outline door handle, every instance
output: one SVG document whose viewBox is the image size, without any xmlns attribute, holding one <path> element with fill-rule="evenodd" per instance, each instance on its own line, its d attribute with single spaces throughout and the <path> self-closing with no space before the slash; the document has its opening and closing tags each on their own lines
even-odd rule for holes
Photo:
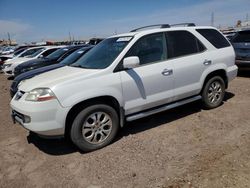
<svg viewBox="0 0 250 188">
<path fill-rule="evenodd" d="M 164 69 L 162 72 L 163 77 L 164 76 L 168 76 L 173 74 L 173 70 L 171 69 Z"/>
<path fill-rule="evenodd" d="M 212 61 L 210 60 L 206 60 L 202 63 L 207 66 L 207 65 L 211 65 L 212 63 Z"/>
</svg>

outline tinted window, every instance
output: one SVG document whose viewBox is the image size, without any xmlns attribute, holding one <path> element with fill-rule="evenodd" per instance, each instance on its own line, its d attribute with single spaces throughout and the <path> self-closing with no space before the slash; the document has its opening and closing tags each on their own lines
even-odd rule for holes
<svg viewBox="0 0 250 188">
<path fill-rule="evenodd" d="M 198 32 L 210 42 L 214 47 L 218 48 L 222 48 L 230 46 L 230 44 L 229 43 L 221 33 L 214 29 L 197 29 L 196 31 Z"/>
<path fill-rule="evenodd" d="M 69 65 L 73 63 L 85 54 L 90 48 L 82 48 L 74 52 L 61 61 L 60 63 L 65 65 Z"/>
<path fill-rule="evenodd" d="M 44 48 L 36 48 L 34 49 L 30 49 L 26 50 L 23 54 L 20 55 L 20 57 L 25 57 L 29 55 L 31 55 Z"/>
<path fill-rule="evenodd" d="M 57 48 L 52 48 L 54 49 L 49 49 L 42 53 L 43 57 L 46 57 L 50 54 L 57 50 Z"/>
<path fill-rule="evenodd" d="M 205 48 L 201 43 L 194 35 L 189 32 L 185 31 L 169 31 L 171 32 L 167 32 L 166 36 L 168 49 L 168 58 L 180 57 L 181 56 L 193 54 L 200 52 L 205 50 Z"/>
<path fill-rule="evenodd" d="M 246 42 L 250 42 L 250 30 L 246 31 L 241 31 L 236 34 L 232 41 L 233 42 L 237 43 Z"/>
<path fill-rule="evenodd" d="M 138 56 L 140 60 L 140 64 L 145 64 L 163 60 L 166 59 L 166 52 L 164 49 L 165 39 L 163 33 L 155 33 L 157 34 L 153 34 L 145 36 L 138 40 L 132 47 L 128 52 L 125 57 L 134 56 Z"/>
<path fill-rule="evenodd" d="M 23 49 L 20 49 L 14 52 L 13 56 L 16 56 L 20 54 L 25 50 L 27 49 L 25 48 L 21 48 Z"/>
<path fill-rule="evenodd" d="M 52 59 L 57 59 L 68 51 L 69 50 L 66 46 L 66 48 L 62 48 L 55 51 L 46 57 Z"/>
<path fill-rule="evenodd" d="M 74 48 L 69 50 L 60 57 L 59 58 L 57 61 L 59 61 L 59 62 L 63 60 L 67 57 L 78 49 L 79 48 Z"/>
<path fill-rule="evenodd" d="M 43 51 L 44 51 L 44 47 L 43 49 L 41 49 L 37 51 L 31 55 L 30 55 L 26 57 L 32 58 L 36 57 L 38 55 Z"/>
</svg>

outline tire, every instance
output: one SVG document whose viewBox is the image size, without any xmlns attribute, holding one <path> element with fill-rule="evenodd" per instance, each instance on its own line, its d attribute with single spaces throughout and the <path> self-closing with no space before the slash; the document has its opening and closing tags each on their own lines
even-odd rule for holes
<svg viewBox="0 0 250 188">
<path fill-rule="evenodd" d="M 203 104 L 206 109 L 212 109 L 218 107 L 222 102 L 224 98 L 225 94 L 225 83 L 223 79 L 219 76 L 215 76 L 211 78 L 206 82 L 202 91 L 202 100 Z"/>
<path fill-rule="evenodd" d="M 70 132 L 70 136 L 73 143 L 81 150 L 85 152 L 88 152 L 99 149 L 111 143 L 114 139 L 119 129 L 119 120 L 117 112 L 111 107 L 107 105 L 102 104 L 98 104 L 87 107 L 80 112 L 79 113 L 74 120 Z"/>
</svg>

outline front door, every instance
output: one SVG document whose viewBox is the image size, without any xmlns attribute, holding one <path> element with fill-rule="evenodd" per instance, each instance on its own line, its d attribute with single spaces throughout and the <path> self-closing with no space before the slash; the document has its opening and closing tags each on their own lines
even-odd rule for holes
<svg viewBox="0 0 250 188">
<path fill-rule="evenodd" d="M 125 115 L 132 114 L 144 110 L 155 107 L 162 104 L 171 102 L 173 97 L 174 82 L 173 69 L 173 64 L 167 61 L 166 48 L 166 41 L 164 33 L 155 33 L 143 37 L 138 40 L 132 47 L 124 57 L 134 56 L 138 56 L 140 60 L 140 66 L 133 69 L 120 71 L 120 75 L 122 83 L 124 103 Z"/>
</svg>

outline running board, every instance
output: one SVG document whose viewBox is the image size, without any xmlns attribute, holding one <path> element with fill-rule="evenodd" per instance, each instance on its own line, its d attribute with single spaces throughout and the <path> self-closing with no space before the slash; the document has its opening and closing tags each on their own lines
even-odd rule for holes
<svg viewBox="0 0 250 188">
<path fill-rule="evenodd" d="M 126 118 L 127 121 L 133 121 L 150 115 L 154 114 L 171 109 L 188 103 L 196 101 L 201 99 L 202 98 L 199 94 L 199 96 L 197 96 L 183 100 L 166 105 L 156 109 L 145 111 L 146 112 L 141 112 L 137 114 L 131 115 L 127 117 Z"/>
</svg>

